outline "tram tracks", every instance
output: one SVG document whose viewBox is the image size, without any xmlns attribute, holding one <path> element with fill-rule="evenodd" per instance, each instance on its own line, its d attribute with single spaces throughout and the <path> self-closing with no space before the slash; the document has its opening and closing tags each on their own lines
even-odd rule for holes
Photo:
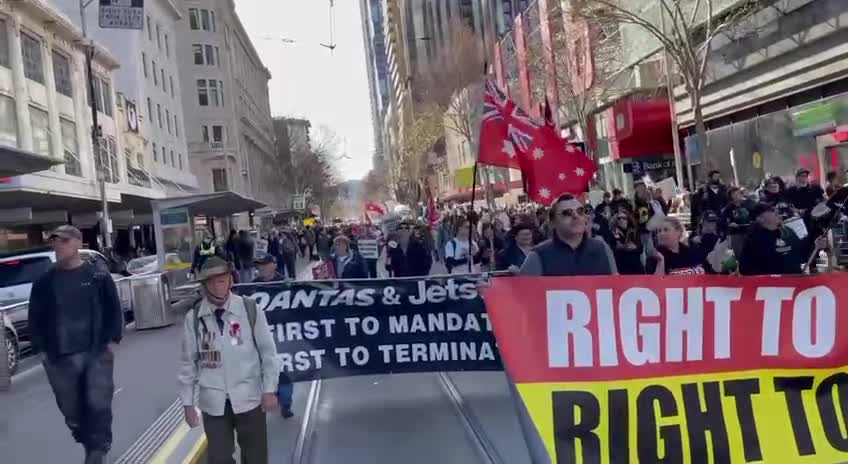
<svg viewBox="0 0 848 464">
<path fill-rule="evenodd" d="M 490 438 L 483 425 L 473 411 L 462 393 L 448 373 L 440 372 L 434 374 L 434 387 L 441 390 L 440 397 L 448 403 L 465 434 L 467 442 L 479 459 L 479 464 L 505 464 L 505 461 Z M 322 433 L 320 423 L 317 417 L 319 405 L 327 397 L 322 397 L 322 393 L 326 395 L 326 388 L 322 388 L 322 380 L 311 381 L 303 418 L 292 454 L 291 464 L 328 464 L 319 460 L 316 446 L 320 446 L 316 438 Z M 372 462 L 376 464 L 387 461 L 381 461 L 376 456 Z M 403 394 L 403 391 L 393 390 L 393 394 Z M 410 453 L 420 452 L 420 450 L 409 449 Z M 438 443 L 432 443 L 434 450 Z"/>
</svg>

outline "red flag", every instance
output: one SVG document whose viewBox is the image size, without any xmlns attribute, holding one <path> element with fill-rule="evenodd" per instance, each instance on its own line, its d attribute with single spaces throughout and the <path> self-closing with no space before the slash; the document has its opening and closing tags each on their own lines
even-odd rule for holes
<svg viewBox="0 0 848 464">
<path fill-rule="evenodd" d="M 526 179 L 526 189 L 528 196 L 538 203 L 546 205 L 550 205 L 556 198 L 565 193 L 580 194 L 586 190 L 596 170 L 595 163 L 584 154 L 579 148 L 563 139 L 558 135 L 554 126 L 546 124 L 534 131 L 530 147 L 521 157 L 522 176 Z"/>
<path fill-rule="evenodd" d="M 385 210 L 381 206 L 376 203 L 372 201 L 367 201 L 365 207 L 366 213 L 381 216 L 385 214 Z"/>
<path fill-rule="evenodd" d="M 484 164 L 519 169 L 518 150 L 510 137 L 508 116 L 515 104 L 505 96 L 492 81 L 486 79 L 485 87 L 482 118 L 479 135 L 478 150 L 478 162 Z"/>
</svg>

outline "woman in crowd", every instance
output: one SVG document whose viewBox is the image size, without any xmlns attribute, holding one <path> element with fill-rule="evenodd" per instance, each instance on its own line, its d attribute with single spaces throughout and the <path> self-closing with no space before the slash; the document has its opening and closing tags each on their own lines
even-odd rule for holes
<svg viewBox="0 0 848 464">
<path fill-rule="evenodd" d="M 609 244 L 613 250 L 619 274 L 626 275 L 637 275 L 646 273 L 641 258 L 643 250 L 640 235 L 634 219 L 630 216 L 624 208 L 615 214 L 610 225 Z"/>
<path fill-rule="evenodd" d="M 684 229 L 680 221 L 672 217 L 665 217 L 657 230 L 657 244 L 656 249 L 652 250 L 650 257 L 647 261 L 647 274 L 662 275 L 706 274 L 704 261 L 699 253 L 682 242 Z"/>
<path fill-rule="evenodd" d="M 330 261 L 334 268 L 334 274 L 337 279 L 355 279 L 368 278 L 368 270 L 364 259 L 358 252 L 351 250 L 351 241 L 346 235 L 337 235 L 333 241 L 333 247 L 334 253 Z"/>
<path fill-rule="evenodd" d="M 511 234 L 513 237 L 511 244 L 496 257 L 496 269 L 500 271 L 509 271 L 517 274 L 525 260 L 527 255 L 532 249 L 534 245 L 534 229 L 529 224 L 523 223 L 518 223 L 512 229 Z"/>
<path fill-rule="evenodd" d="M 504 250 L 504 242 L 500 238 L 496 236 L 494 228 L 491 223 L 487 222 L 482 225 L 482 237 L 480 241 L 479 248 L 475 261 L 480 263 L 480 270 L 484 272 L 496 269 L 496 256 Z"/>
<path fill-rule="evenodd" d="M 449 274 L 460 274 L 472 272 L 477 272 L 478 268 L 472 264 L 469 268 L 469 260 L 473 260 L 479 251 L 478 245 L 471 237 L 470 223 L 466 220 L 458 220 L 455 235 L 446 245 L 445 249 L 446 267 Z"/>
</svg>

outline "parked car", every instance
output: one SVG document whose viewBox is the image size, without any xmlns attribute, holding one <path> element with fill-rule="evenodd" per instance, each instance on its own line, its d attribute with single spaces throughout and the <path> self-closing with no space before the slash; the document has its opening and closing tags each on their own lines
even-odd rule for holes
<svg viewBox="0 0 848 464">
<path fill-rule="evenodd" d="M 3 310 L 3 317 L 7 349 L 11 348 L 8 355 L 10 364 L 14 355 L 15 368 L 21 354 L 27 350 L 30 346 L 28 323 L 28 303 L 33 282 L 48 270 L 56 260 L 55 252 L 48 248 L 42 248 L 21 251 L 0 255 L 0 308 L 8 308 Z M 112 272 L 112 267 L 108 259 L 100 253 L 92 250 L 84 249 L 79 251 L 83 259 L 89 262 L 98 269 L 110 273 L 115 281 L 124 277 L 124 275 Z M 125 318 L 131 317 L 125 313 Z"/>
<path fill-rule="evenodd" d="M 5 348 L 9 375 L 13 375 L 17 369 L 21 355 L 21 344 L 19 340 L 19 333 L 15 321 L 22 319 L 17 325 L 21 324 L 26 325 L 26 320 L 27 304 L 23 302 L 5 307 L 0 306 L 0 319 L 2 319 L 3 324 Z"/>
</svg>

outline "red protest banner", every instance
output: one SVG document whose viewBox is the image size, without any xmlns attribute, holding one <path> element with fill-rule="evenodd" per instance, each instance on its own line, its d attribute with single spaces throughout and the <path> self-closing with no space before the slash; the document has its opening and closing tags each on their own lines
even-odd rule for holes
<svg viewBox="0 0 848 464">
<path fill-rule="evenodd" d="M 496 278 L 483 295 L 504 363 L 547 449 L 556 462 L 774 462 L 813 463 L 845 461 L 848 456 L 848 336 L 848 311 L 839 311 L 848 301 L 848 274 L 835 274 L 812 277 L 758 277 L 688 276 L 661 278 L 642 276 L 543 278 Z"/>
</svg>

